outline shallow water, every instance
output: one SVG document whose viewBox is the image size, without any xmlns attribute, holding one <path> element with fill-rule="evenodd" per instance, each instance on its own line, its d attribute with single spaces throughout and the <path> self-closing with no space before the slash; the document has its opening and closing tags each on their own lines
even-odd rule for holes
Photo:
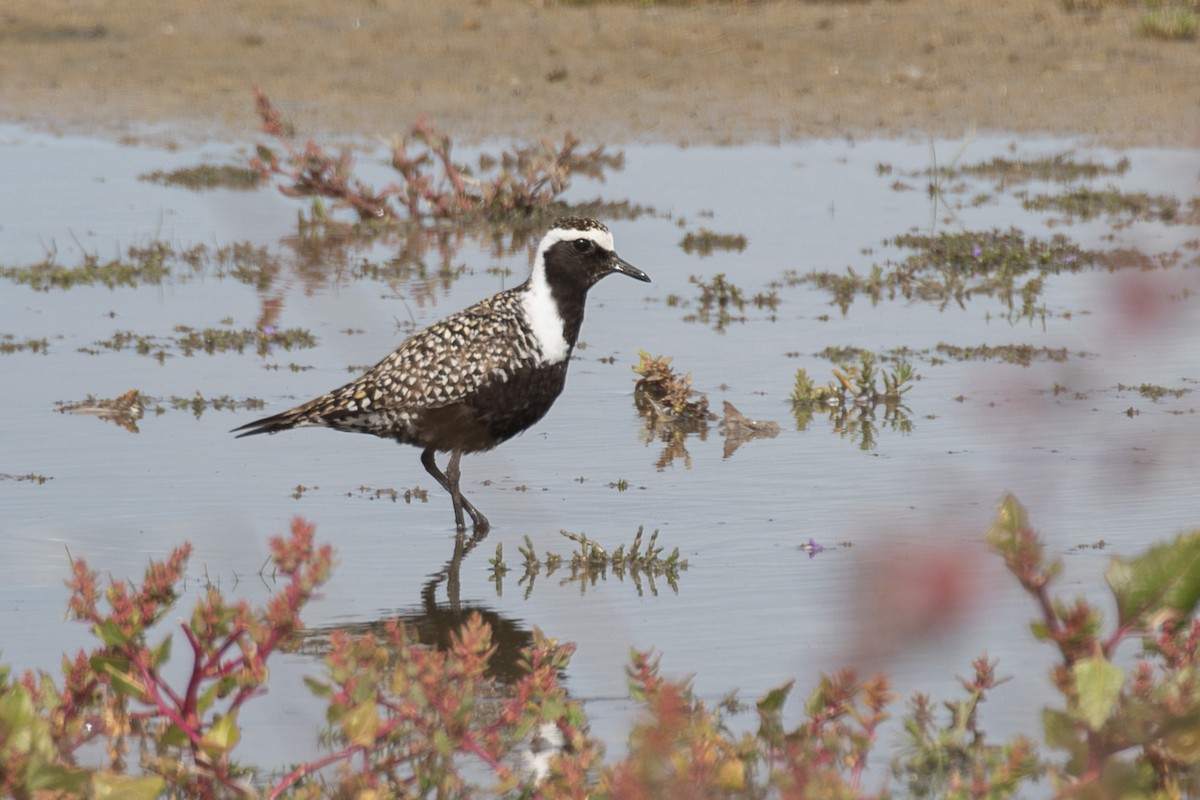
<svg viewBox="0 0 1200 800">
<path fill-rule="evenodd" d="M 463 487 L 495 529 L 461 564 L 459 602 L 580 645 L 566 678 L 571 692 L 587 701 L 595 730 L 619 749 L 631 712 L 623 669 L 631 647 L 659 649 L 669 675 L 693 675 L 700 696 L 714 700 L 735 688 L 748 700 L 794 676 L 805 693 L 821 669 L 887 669 L 899 689 L 949 697 L 984 649 L 1015 679 L 997 691 L 983 721 L 993 735 L 1037 731 L 1054 655 L 1027 631 L 1033 608 L 981 542 L 1003 492 L 1015 492 L 1066 569 L 1058 593 L 1103 597 L 1101 575 L 1110 555 L 1131 555 L 1200 521 L 1196 415 L 1198 385 L 1196 226 L 1137 223 L 1118 229 L 1108 217 L 1064 225 L 978 178 L 932 199 L 919 172 L 955 158 L 960 142 L 881 141 L 722 148 L 637 147 L 626 151 L 625 170 L 573 187 L 573 198 L 632 199 L 658 213 L 611 224 L 620 254 L 652 275 L 649 286 L 613 276 L 594 289 L 566 391 L 543 423 L 491 453 L 464 458 Z M 341 275 L 313 277 L 292 245 L 298 204 L 273 190 L 191 192 L 137 181 L 144 172 L 230 159 L 245 150 L 217 144 L 171 151 L 47 135 L 0 127 L 6 190 L 0 197 L 0 266 L 28 265 L 52 253 L 67 267 L 93 252 L 105 260 L 157 239 L 216 247 L 246 240 L 266 247 L 284 266 L 264 292 L 210 271 L 136 288 L 79 287 L 42 291 L 0 280 L 0 336 L 49 340 L 48 352 L 0 354 L 0 474 L 46 476 L 47 482 L 0 480 L 0 650 L 13 668 L 56 668 L 59 654 L 89 643 L 85 629 L 64 619 L 68 553 L 115 577 L 132 577 L 185 538 L 195 544 L 189 591 L 208 579 L 240 595 L 261 599 L 267 539 L 300 513 L 339 554 L 333 579 L 305 616 L 311 625 L 351 624 L 422 612 L 422 589 L 452 556 L 454 535 L 449 500 L 431 483 L 412 448 L 322 430 L 235 441 L 229 429 L 336 387 L 398 345 L 409 325 L 423 325 L 524 278 L 533 240 L 499 258 L 469 239 L 451 258 L 458 279 L 357 280 L 347 277 L 362 258 L 385 263 L 404 243 L 384 242 L 351 254 Z M 844 316 L 823 290 L 781 287 L 775 315 L 751 307 L 723 332 L 686 319 L 700 294 L 687 278 L 722 273 L 752 296 L 791 270 L 869 271 L 871 263 L 899 257 L 882 240 L 910 231 L 986 230 L 1012 226 L 1041 239 L 1060 231 L 1085 248 L 1182 253 L 1174 269 L 1081 272 L 1047 278 L 1044 316 L 1010 319 L 998 299 L 978 296 L 962 306 L 858 298 Z M 1065 363 L 912 359 L 921 378 L 906 396 L 912 431 L 878 430 L 872 450 L 834 432 L 824 415 L 797 431 L 788 400 L 797 366 L 824 384 L 831 365 L 814 354 L 829 346 L 925 350 L 940 343 L 1068 348 Z M 783 427 L 778 438 L 750 441 L 726 459 L 717 426 L 686 440 L 688 456 L 658 470 L 661 442 L 645 442 L 631 392 L 638 349 L 671 356 L 719 413 L 722 400 Z M 631 540 L 640 525 L 689 559 L 676 592 L 659 580 L 656 596 L 616 577 L 585 587 L 543 574 L 528 597 L 518 582 L 521 540 L 567 556 L 574 547 L 558 530 L 583 532 L 611 548 Z M 1197 194 L 1198 154 L 1163 150 L 1111 151 L 1070 142 L 978 138 L 966 144 L 960 163 L 1061 153 L 1110 164 L 1127 156 L 1131 170 L 1089 183 L 1188 199 Z M 298 679 L 319 670 L 313 658 L 290 654 L 275 665 L 271 696 L 247 709 L 244 761 L 278 765 L 314 751 L 322 714 Z M 312 349 L 153 358 L 130 351 L 78 352 L 121 331 L 169 338 L 176 327 L 254 329 L 268 299 L 282 304 L 276 327 L 308 329 L 318 340 Z M 116 396 L 135 388 L 153 399 L 135 434 L 93 417 L 56 413 L 56 402 Z M 699 227 L 747 236 L 746 251 L 689 256 L 678 242 Z M 265 399 L 263 410 L 175 411 L 167 399 L 196 395 Z M 499 542 L 512 568 L 499 595 L 486 564 Z M 374 499 L 373 488 L 430 489 L 427 501 Z M 1127 388 L 1144 382 L 1189 392 L 1154 402 Z M 813 558 L 801 547 L 811 539 L 827 548 Z"/>
</svg>

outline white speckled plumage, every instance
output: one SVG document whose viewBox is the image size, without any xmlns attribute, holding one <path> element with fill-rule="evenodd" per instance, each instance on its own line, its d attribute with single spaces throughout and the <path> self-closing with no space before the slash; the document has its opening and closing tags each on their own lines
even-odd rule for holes
<svg viewBox="0 0 1200 800">
<path fill-rule="evenodd" d="M 570 356 L 578 337 L 588 288 L 614 271 L 648 282 L 646 274 L 616 256 L 610 231 L 594 220 L 566 216 L 555 223 L 540 242 L 530 278 L 518 287 L 494 295 L 419 332 L 355 381 L 295 408 L 235 429 L 245 435 L 317 426 L 376 435 L 423 448 L 422 464 L 453 497 L 457 524 L 463 527 L 463 509 L 470 514 L 477 530 L 487 530 L 487 519 L 462 497 L 458 487 L 458 460 L 461 454 L 489 449 L 530 427 L 547 412 L 563 388 Z M 434 451 L 452 452 L 449 468 L 443 474 L 433 461 Z"/>
</svg>

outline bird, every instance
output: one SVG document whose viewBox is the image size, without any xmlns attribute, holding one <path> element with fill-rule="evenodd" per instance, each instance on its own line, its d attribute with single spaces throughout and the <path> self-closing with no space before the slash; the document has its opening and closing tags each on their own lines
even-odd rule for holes
<svg viewBox="0 0 1200 800">
<path fill-rule="evenodd" d="M 491 523 L 460 491 L 460 458 L 465 454 L 488 451 L 528 429 L 544 417 L 564 388 L 569 361 L 579 336 L 588 291 L 601 279 L 616 272 L 647 283 L 651 277 L 617 255 L 610 229 L 593 219 L 569 215 L 555 220 L 539 242 L 530 276 L 520 285 L 493 295 L 418 332 L 354 381 L 294 408 L 235 428 L 238 438 L 305 427 L 319 427 L 369 434 L 421 448 L 422 466 L 451 497 L 457 530 L 465 530 L 464 511 L 470 516 L 475 534 L 486 534 Z M 450 453 L 445 472 L 437 466 L 436 454 Z"/>
</svg>

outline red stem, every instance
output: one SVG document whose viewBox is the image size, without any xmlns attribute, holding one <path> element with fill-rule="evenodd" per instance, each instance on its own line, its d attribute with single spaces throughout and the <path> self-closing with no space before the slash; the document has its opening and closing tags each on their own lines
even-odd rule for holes
<svg viewBox="0 0 1200 800">
<path fill-rule="evenodd" d="M 301 779 L 338 761 L 351 758 L 355 752 L 363 748 L 357 745 L 352 745 L 342 750 L 317 760 L 299 766 L 285 776 L 281 782 L 271 789 L 267 796 L 269 800 L 273 800 Z"/>
<path fill-rule="evenodd" d="M 131 664 L 137 669 L 143 680 L 150 698 L 161 714 L 171 720 L 190 740 L 194 748 L 200 748 L 201 737 L 196 729 L 182 717 L 177 710 L 164 701 L 159 691 L 159 683 L 161 679 L 148 668 L 136 654 L 131 654 Z"/>
</svg>

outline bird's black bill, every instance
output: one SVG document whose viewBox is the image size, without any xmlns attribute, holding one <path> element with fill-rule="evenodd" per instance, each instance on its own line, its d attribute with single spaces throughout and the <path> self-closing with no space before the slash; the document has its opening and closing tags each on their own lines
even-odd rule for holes
<svg viewBox="0 0 1200 800">
<path fill-rule="evenodd" d="M 642 270 L 630 264 L 614 254 L 611 261 L 612 270 L 644 282 L 651 282 L 650 277 Z"/>
</svg>

